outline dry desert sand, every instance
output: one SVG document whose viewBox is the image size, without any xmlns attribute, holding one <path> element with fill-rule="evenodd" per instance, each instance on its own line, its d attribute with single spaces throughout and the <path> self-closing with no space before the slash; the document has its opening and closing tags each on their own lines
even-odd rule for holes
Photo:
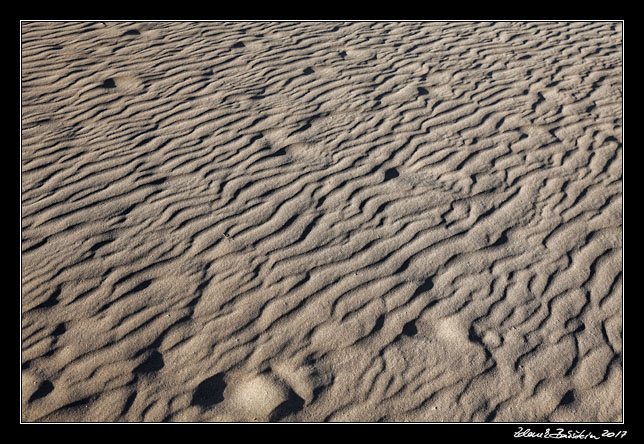
<svg viewBox="0 0 644 444">
<path fill-rule="evenodd" d="M 622 22 L 280 22 L 60 22 L 21 22 L 21 413 L 23 422 L 379 422 L 622 422 Z"/>
</svg>

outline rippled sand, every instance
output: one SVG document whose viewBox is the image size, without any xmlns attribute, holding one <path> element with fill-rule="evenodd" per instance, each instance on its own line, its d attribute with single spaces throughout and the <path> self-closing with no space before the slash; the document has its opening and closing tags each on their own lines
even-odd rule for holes
<svg viewBox="0 0 644 444">
<path fill-rule="evenodd" d="M 250 421 L 601 422 L 622 420 L 622 22 L 521 23 L 355 22 L 22 22 L 22 52 L 22 421 Z"/>
</svg>

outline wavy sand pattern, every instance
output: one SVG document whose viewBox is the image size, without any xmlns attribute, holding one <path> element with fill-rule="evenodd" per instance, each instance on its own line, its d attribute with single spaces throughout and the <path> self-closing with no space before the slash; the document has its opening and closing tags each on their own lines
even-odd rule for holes
<svg viewBox="0 0 644 444">
<path fill-rule="evenodd" d="M 24 421 L 443 421 L 622 421 L 622 24 L 609 22 L 480 23 L 394 22 L 22 22 L 22 416 Z"/>
</svg>

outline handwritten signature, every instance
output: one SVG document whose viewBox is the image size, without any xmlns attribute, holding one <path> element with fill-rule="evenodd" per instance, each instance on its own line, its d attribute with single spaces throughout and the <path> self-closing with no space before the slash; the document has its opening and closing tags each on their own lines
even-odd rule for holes
<svg viewBox="0 0 644 444">
<path fill-rule="evenodd" d="M 558 428 L 552 431 L 548 428 L 542 432 L 533 432 L 530 428 L 525 429 L 519 426 L 519 430 L 514 433 L 514 438 L 532 438 L 555 439 L 590 439 L 613 438 L 621 438 L 626 435 L 627 431 L 612 432 L 605 429 L 600 436 L 598 436 L 591 432 L 587 432 L 586 430 L 565 430 L 562 428 Z"/>
</svg>

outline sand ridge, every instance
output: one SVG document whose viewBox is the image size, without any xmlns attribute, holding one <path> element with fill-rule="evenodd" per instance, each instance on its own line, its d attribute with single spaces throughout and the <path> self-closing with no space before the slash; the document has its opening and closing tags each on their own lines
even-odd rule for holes
<svg viewBox="0 0 644 444">
<path fill-rule="evenodd" d="M 22 185 L 22 421 L 185 421 L 526 422 L 539 421 L 621 421 L 622 408 L 622 24 L 616 22 L 22 22 L 22 30 Z"/>
</svg>

